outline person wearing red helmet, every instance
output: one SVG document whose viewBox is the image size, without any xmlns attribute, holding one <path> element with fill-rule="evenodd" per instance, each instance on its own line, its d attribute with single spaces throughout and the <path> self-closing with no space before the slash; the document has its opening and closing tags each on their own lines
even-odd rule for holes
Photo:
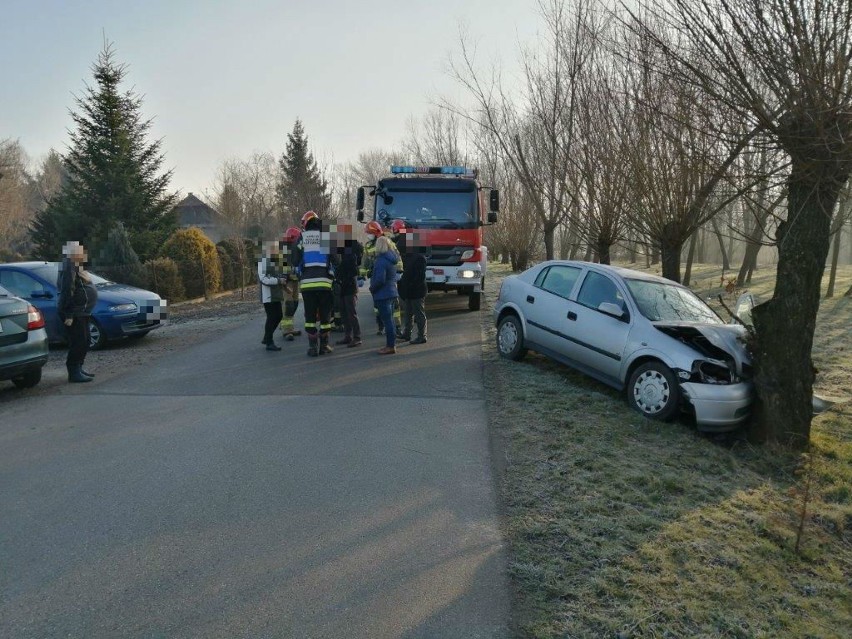
<svg viewBox="0 0 852 639">
<path fill-rule="evenodd" d="M 305 316 L 305 326 L 309 341 L 308 355 L 313 357 L 333 352 L 328 342 L 331 328 L 331 317 L 334 301 L 332 292 L 334 276 L 334 270 L 328 233 L 324 233 L 322 222 L 316 214 L 309 216 L 310 211 L 303 216 L 305 220 L 305 229 L 302 233 L 299 249 L 299 262 L 296 270 L 299 275 Z"/>
<path fill-rule="evenodd" d="M 282 271 L 286 278 L 283 288 L 283 318 L 280 323 L 280 328 L 285 340 L 290 341 L 301 335 L 301 331 L 294 328 L 294 317 L 299 305 L 300 288 L 299 279 L 295 272 L 295 268 L 298 263 L 298 245 L 301 238 L 301 230 L 296 227 L 291 227 L 286 230 L 281 243 L 281 250 Z"/>
<path fill-rule="evenodd" d="M 312 219 L 320 219 L 317 213 L 311 210 L 302 215 L 301 222 L 301 229 L 306 230 L 308 222 Z"/>
</svg>

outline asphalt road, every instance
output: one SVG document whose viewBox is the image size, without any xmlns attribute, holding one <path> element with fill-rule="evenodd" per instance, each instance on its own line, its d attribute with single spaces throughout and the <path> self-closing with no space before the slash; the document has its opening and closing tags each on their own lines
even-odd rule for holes
<svg viewBox="0 0 852 639">
<path fill-rule="evenodd" d="M 304 337 L 275 354 L 260 346 L 262 311 L 243 326 L 104 381 L 69 387 L 60 395 L 24 398 L 2 405 L 0 421 L 0 637 L 80 637 L 497 638 L 509 636 L 509 595 L 503 543 L 499 531 L 481 375 L 480 325 L 462 297 L 438 294 L 428 297 L 429 344 L 401 347 L 395 357 L 374 354 L 384 339 L 376 336 L 368 294 L 360 300 L 366 344 L 315 359 L 307 357 Z"/>
</svg>

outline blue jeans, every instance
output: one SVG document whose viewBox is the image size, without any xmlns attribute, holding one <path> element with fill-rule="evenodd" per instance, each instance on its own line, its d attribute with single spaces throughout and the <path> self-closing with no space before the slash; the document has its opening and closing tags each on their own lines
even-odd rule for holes
<svg viewBox="0 0 852 639">
<path fill-rule="evenodd" d="M 390 299 L 374 301 L 385 329 L 386 343 L 387 347 L 395 347 L 395 327 L 393 317 L 393 308 L 395 297 Z"/>
</svg>

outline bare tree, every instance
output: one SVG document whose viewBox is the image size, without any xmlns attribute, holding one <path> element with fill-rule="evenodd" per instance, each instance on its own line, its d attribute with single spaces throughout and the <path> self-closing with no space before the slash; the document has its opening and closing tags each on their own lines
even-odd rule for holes
<svg viewBox="0 0 852 639">
<path fill-rule="evenodd" d="M 761 128 L 789 156 L 790 166 L 787 182 L 787 216 L 776 232 L 779 259 L 774 297 L 755 308 L 753 315 L 757 336 L 755 348 L 755 381 L 758 397 L 754 435 L 803 447 L 810 436 L 812 388 L 815 376 L 811 355 L 822 278 L 830 243 L 832 220 L 840 191 L 852 172 L 852 3 L 833 0 L 672 0 L 654 5 L 651 12 L 670 30 L 689 43 L 690 56 L 671 46 L 669 37 L 650 25 L 642 32 L 675 62 L 674 71 L 719 104 L 733 110 L 752 125 Z"/>
<path fill-rule="evenodd" d="M 18 141 L 9 139 L 0 141 L 0 251 L 11 257 L 20 256 L 26 249 L 29 222 L 35 213 L 31 196 L 32 181 L 27 169 L 29 158 Z"/>
</svg>

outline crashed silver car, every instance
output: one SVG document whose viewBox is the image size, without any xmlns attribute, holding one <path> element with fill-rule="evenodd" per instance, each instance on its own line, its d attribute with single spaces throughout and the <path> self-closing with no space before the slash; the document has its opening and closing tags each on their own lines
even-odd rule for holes
<svg viewBox="0 0 852 639">
<path fill-rule="evenodd" d="M 671 419 L 684 409 L 693 412 L 699 429 L 710 431 L 729 431 L 748 418 L 754 394 L 750 361 L 743 341 L 747 332 L 743 326 L 726 324 L 706 303 L 684 286 L 654 275 L 617 267 L 576 261 L 547 261 L 504 280 L 494 309 L 498 350 L 503 357 L 519 361 L 531 349 L 578 370 L 624 392 L 630 405 L 646 417 L 662 420 Z"/>
</svg>

